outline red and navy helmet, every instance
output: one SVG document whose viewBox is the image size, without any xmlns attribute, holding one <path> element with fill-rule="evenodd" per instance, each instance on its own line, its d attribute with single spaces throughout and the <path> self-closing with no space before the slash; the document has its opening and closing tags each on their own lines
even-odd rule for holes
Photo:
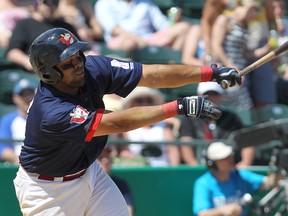
<svg viewBox="0 0 288 216">
<path fill-rule="evenodd" d="M 30 47 L 29 52 L 29 59 L 32 66 L 37 75 L 39 76 L 41 81 L 53 85 L 57 83 L 62 80 L 63 76 L 60 70 L 55 67 L 55 65 L 68 58 L 80 51 L 80 53 L 84 59 L 85 63 L 85 57 L 81 51 L 85 46 L 89 44 L 88 42 L 79 41 L 71 32 L 66 29 L 62 28 L 54 28 L 45 32 L 40 35 L 35 39 Z"/>
</svg>

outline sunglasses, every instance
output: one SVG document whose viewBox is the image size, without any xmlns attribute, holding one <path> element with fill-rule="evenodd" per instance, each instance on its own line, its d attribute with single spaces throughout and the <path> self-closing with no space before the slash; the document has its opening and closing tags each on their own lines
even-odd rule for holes
<svg viewBox="0 0 288 216">
<path fill-rule="evenodd" d="M 61 69 L 64 70 L 68 70 L 74 68 L 75 68 L 75 66 L 72 61 L 69 62 L 61 66 Z M 77 60 L 82 63 L 83 61 L 83 59 L 81 55 L 79 55 L 78 57 L 77 55 Z"/>
</svg>

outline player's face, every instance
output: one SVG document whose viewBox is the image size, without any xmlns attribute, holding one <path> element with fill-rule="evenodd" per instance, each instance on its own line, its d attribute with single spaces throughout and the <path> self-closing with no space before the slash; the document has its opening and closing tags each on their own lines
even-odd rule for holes
<svg viewBox="0 0 288 216">
<path fill-rule="evenodd" d="M 82 58 L 79 52 L 74 55 L 64 60 L 56 65 L 57 68 L 61 70 L 63 74 L 63 78 L 57 87 L 61 90 L 66 92 L 67 91 L 71 93 L 71 89 L 75 89 L 75 90 L 84 85 L 85 81 L 84 76 L 84 63 Z"/>
</svg>

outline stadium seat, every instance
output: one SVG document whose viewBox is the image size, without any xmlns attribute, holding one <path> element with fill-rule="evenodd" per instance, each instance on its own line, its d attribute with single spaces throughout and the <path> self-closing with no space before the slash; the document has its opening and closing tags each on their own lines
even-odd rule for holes
<svg viewBox="0 0 288 216">
<path fill-rule="evenodd" d="M 181 55 L 182 55 L 181 51 L 176 51 L 168 47 L 162 47 L 150 46 L 139 49 L 136 49 L 132 51 L 127 56 L 134 60 L 146 64 L 180 64 L 181 62 Z"/>
<path fill-rule="evenodd" d="M 171 92 L 173 98 L 176 99 L 180 97 L 191 96 L 196 96 L 197 94 L 197 90 L 198 84 L 188 84 L 190 85 L 180 86 L 182 87 L 173 88 Z"/>
<path fill-rule="evenodd" d="M 5 55 L 6 49 L 7 48 L 0 48 L 0 70 L 3 70 L 14 67 L 15 66 L 12 62 L 8 61 L 8 60 Z"/>
<path fill-rule="evenodd" d="M 122 59 L 126 59 L 128 54 L 127 53 L 126 51 L 122 50 L 112 50 L 108 48 L 105 42 L 100 42 L 98 43 L 101 55 L 103 55 L 116 58 Z"/>
<path fill-rule="evenodd" d="M 167 10 L 172 7 L 180 7 L 180 1 L 182 0 L 151 0 L 159 7 L 163 14 L 167 15 Z"/>
<path fill-rule="evenodd" d="M 240 119 L 244 127 L 250 127 L 256 124 L 255 120 L 252 117 L 252 111 L 249 109 L 242 109 L 236 108 L 232 106 L 225 104 L 223 105 L 224 109 L 225 109 L 237 115 Z"/>
<path fill-rule="evenodd" d="M 7 69 L 0 72 L 0 102 L 7 104 L 13 104 L 12 97 L 14 87 L 17 82 L 22 79 L 25 78 L 29 80 L 34 83 L 35 83 L 35 86 L 37 86 L 39 79 L 37 75 L 33 73 L 33 74 L 20 69 Z"/>
<path fill-rule="evenodd" d="M 94 6 L 96 4 L 97 0 L 90 0 L 92 5 Z"/>
<path fill-rule="evenodd" d="M 252 112 L 252 118 L 254 122 L 259 123 L 265 122 L 273 120 L 288 118 L 288 105 L 280 104 L 269 104 L 261 108 L 254 109 Z"/>
<path fill-rule="evenodd" d="M 180 7 L 182 8 L 183 12 L 183 16 L 189 18 L 191 20 L 197 20 L 199 22 L 200 19 L 202 15 L 202 10 L 204 6 L 205 0 L 179 0 L 180 2 Z"/>
</svg>

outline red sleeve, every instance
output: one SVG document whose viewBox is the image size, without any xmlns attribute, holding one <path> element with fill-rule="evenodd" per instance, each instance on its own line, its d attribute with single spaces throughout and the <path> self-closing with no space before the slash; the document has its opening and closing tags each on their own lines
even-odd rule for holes
<svg viewBox="0 0 288 216">
<path fill-rule="evenodd" d="M 98 109 L 97 108 L 96 113 L 93 120 L 86 137 L 85 140 L 86 142 L 90 142 L 93 137 L 94 134 L 98 126 L 99 125 L 103 115 L 104 111 L 104 109 L 100 108 L 102 109 Z"/>
</svg>

